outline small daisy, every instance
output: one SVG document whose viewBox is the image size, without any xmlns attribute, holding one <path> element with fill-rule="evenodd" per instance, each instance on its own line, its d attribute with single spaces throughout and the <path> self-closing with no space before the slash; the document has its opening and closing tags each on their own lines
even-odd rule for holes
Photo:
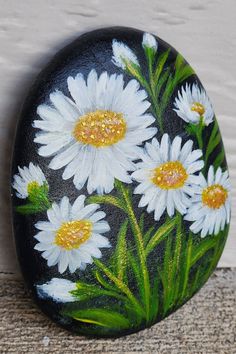
<svg viewBox="0 0 236 354">
<path fill-rule="evenodd" d="M 120 42 L 115 39 L 114 39 L 112 43 L 113 54 L 112 61 L 115 65 L 123 69 L 124 71 L 127 67 L 128 66 L 133 65 L 138 67 L 140 66 L 136 55 L 134 53 L 129 47 L 122 42 Z"/>
<path fill-rule="evenodd" d="M 193 144 L 193 140 L 188 140 L 181 149 L 182 140 L 179 136 L 175 137 L 171 144 L 168 134 L 163 134 L 160 145 L 155 137 L 151 143 L 146 143 L 143 154 L 141 156 L 142 162 L 137 163 L 137 170 L 131 175 L 135 180 L 140 183 L 134 190 L 134 194 L 143 194 L 138 207 L 143 207 L 147 206 L 148 213 L 154 211 L 154 219 L 159 220 L 166 209 L 171 218 L 177 209 L 181 214 L 185 214 L 190 204 L 190 197 L 194 194 L 199 177 L 194 174 L 203 168 L 203 161 L 199 160 L 202 155 L 202 150 L 192 150 Z"/>
<path fill-rule="evenodd" d="M 217 170 L 215 175 L 214 173 L 214 169 L 212 165 L 208 172 L 207 181 L 201 173 L 199 177 L 200 181 L 196 194 L 192 198 L 192 203 L 185 217 L 185 220 L 190 221 L 194 221 L 190 228 L 192 232 L 197 233 L 201 232 L 201 237 L 205 237 L 207 234 L 212 235 L 212 234 L 216 235 L 225 228 L 225 224 L 228 224 L 230 220 L 230 192 L 231 188 L 227 171 L 223 172 L 220 166 Z"/>
<path fill-rule="evenodd" d="M 49 298 L 53 299 L 56 302 L 61 303 L 72 302 L 76 301 L 76 297 L 72 295 L 72 291 L 76 290 L 76 283 L 73 282 L 65 279 L 57 278 L 52 278 L 51 280 L 44 284 L 36 286 L 37 292 L 40 298 L 46 299 Z"/>
<path fill-rule="evenodd" d="M 102 219 L 107 215 L 104 212 L 98 211 L 99 205 L 95 204 L 84 206 L 85 196 L 81 194 L 71 206 L 67 197 L 63 197 L 59 205 L 55 203 L 52 204 L 52 208 L 47 211 L 48 221 L 39 221 L 34 225 L 40 232 L 34 237 L 39 242 L 34 248 L 42 253 L 42 257 L 47 260 L 48 267 L 58 264 L 58 269 L 61 274 L 68 268 L 72 274 L 78 269 L 84 270 L 87 263 L 92 264 L 93 258 L 100 258 L 102 255 L 99 248 L 110 247 L 109 241 L 102 234 L 110 230 L 108 223 Z"/>
<path fill-rule="evenodd" d="M 212 105 L 204 89 L 199 87 L 197 84 L 193 84 L 191 88 L 189 84 L 186 84 L 185 89 L 182 85 L 182 89 L 178 91 L 178 97 L 176 97 L 174 104 L 175 108 L 174 110 L 178 115 L 180 117 L 186 122 L 194 124 L 198 124 L 202 119 L 203 124 L 207 126 L 212 122 L 214 117 L 214 113 Z"/>
<path fill-rule="evenodd" d="M 137 158 L 138 146 L 155 135 L 158 129 L 149 126 L 155 121 L 154 116 L 145 112 L 151 104 L 146 100 L 147 96 L 145 91 L 140 89 L 140 85 L 136 80 L 132 80 L 124 87 L 123 75 L 109 75 L 105 71 L 99 77 L 94 69 L 89 74 L 86 82 L 82 74 L 78 74 L 75 78 L 68 77 L 68 88 L 71 94 L 73 101 L 58 90 L 50 95 L 52 106 L 44 104 L 39 106 L 37 111 L 42 120 L 34 120 L 34 127 L 42 130 L 36 135 L 35 142 L 44 145 L 39 148 L 38 153 L 44 157 L 54 156 L 50 163 L 49 167 L 55 170 L 65 167 L 62 177 L 65 180 L 74 177 L 73 181 L 77 189 L 81 189 L 87 183 L 88 194 L 96 190 L 99 193 L 108 193 L 113 189 L 115 178 L 126 183 L 131 183 L 131 178 L 127 171 L 134 171 L 133 161 Z"/>
<path fill-rule="evenodd" d="M 40 167 L 35 165 L 31 162 L 28 167 L 24 167 L 22 168 L 18 167 L 19 174 L 14 175 L 14 180 L 12 184 L 12 186 L 16 191 L 17 198 L 18 197 L 22 199 L 26 199 L 33 190 L 37 189 L 47 183 L 45 176 Z"/>
<path fill-rule="evenodd" d="M 148 33 L 144 33 L 143 38 L 143 40 L 142 45 L 144 49 L 147 48 L 151 49 L 155 52 L 157 51 L 158 45 L 158 44 L 155 38 L 152 34 Z"/>
</svg>

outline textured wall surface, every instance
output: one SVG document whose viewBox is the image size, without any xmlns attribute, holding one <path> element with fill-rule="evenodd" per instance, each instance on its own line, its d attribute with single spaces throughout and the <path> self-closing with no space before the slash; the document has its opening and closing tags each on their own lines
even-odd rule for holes
<svg viewBox="0 0 236 354">
<path fill-rule="evenodd" d="M 0 0 L 0 139 L 1 143 L 0 156 L 0 192 L 1 196 L 0 211 L 0 272 L 19 273 L 12 240 L 9 206 L 8 186 L 11 151 L 17 117 L 21 104 L 32 82 L 40 71 L 58 50 L 84 32 L 90 30 L 106 26 L 119 25 L 135 27 L 157 34 L 179 50 L 195 69 L 208 92 L 214 105 L 224 139 L 234 189 L 233 200 L 234 208 L 236 204 L 236 141 L 235 137 L 236 127 L 235 108 L 236 86 L 236 68 L 235 64 L 236 50 L 236 39 L 235 22 L 236 4 L 235 0 L 123 0 L 38 0 Z M 234 233 L 236 226 L 236 215 L 233 215 L 229 239 L 220 262 L 220 266 L 236 266 L 236 240 Z"/>
</svg>

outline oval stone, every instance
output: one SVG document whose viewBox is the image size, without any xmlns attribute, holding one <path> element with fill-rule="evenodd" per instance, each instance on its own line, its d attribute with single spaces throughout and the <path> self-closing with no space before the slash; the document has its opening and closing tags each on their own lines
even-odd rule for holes
<svg viewBox="0 0 236 354">
<path fill-rule="evenodd" d="M 194 71 L 178 52 L 159 38 L 135 29 L 117 27 L 94 31 L 83 35 L 57 54 L 37 78 L 23 106 L 17 130 L 13 160 L 12 189 L 13 219 L 17 252 L 24 277 L 39 307 L 57 323 L 78 334 L 97 336 L 119 336 L 128 334 L 150 326 L 163 319 L 189 300 L 205 283 L 215 268 L 223 250 L 228 232 L 230 217 L 230 184 L 222 139 L 211 102 Z"/>
</svg>

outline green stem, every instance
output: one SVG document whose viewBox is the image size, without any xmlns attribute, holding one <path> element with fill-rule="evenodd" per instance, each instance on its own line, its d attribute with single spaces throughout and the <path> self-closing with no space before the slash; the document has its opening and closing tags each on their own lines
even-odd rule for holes
<svg viewBox="0 0 236 354">
<path fill-rule="evenodd" d="M 193 241 L 192 237 L 192 233 L 190 231 L 186 251 L 186 259 L 184 271 L 183 280 L 182 292 L 180 297 L 180 301 L 184 300 L 187 294 L 186 293 L 189 277 L 189 273 L 191 268 L 191 263 L 192 247 Z"/>
<path fill-rule="evenodd" d="M 165 303 L 165 313 L 168 312 L 174 303 L 175 298 L 178 293 L 179 287 L 179 266 L 181 250 L 182 238 L 181 240 L 182 234 L 182 218 L 180 213 L 177 213 L 177 216 L 176 227 L 177 225 L 176 232 L 175 247 L 173 260 L 171 260 L 171 254 L 168 255 L 170 255 L 169 260 L 167 258 L 168 265 L 168 267 L 171 262 L 171 266 L 169 269 L 168 282 L 169 280 L 169 289 L 167 299 Z"/>
<path fill-rule="evenodd" d="M 137 300 L 131 291 L 126 284 L 125 284 L 110 271 L 102 262 L 97 259 L 94 258 L 94 262 L 97 267 L 104 272 L 104 273 L 117 287 L 120 290 L 126 295 L 130 302 L 131 303 L 132 303 L 134 307 L 138 312 L 140 314 L 143 316 L 144 315 L 144 311 L 142 307 Z"/>
<path fill-rule="evenodd" d="M 135 216 L 129 196 L 127 191 L 121 182 L 117 182 L 117 184 L 123 196 L 124 200 L 126 203 L 126 207 L 131 227 L 136 243 L 139 257 L 144 286 L 145 307 L 146 313 L 146 319 L 147 323 L 149 322 L 150 318 L 150 285 L 149 276 L 146 263 L 146 260 L 144 244 L 141 230 L 140 229 L 138 222 Z"/>
<path fill-rule="evenodd" d="M 172 296 L 172 301 L 171 305 L 173 303 L 177 295 L 179 290 L 180 280 L 180 270 L 179 268 L 181 251 L 182 247 L 182 217 L 180 213 L 178 211 L 177 216 L 177 223 L 176 240 L 176 244 L 174 258 L 172 274 L 172 281 L 173 285 L 176 281 L 176 285 L 177 286 L 173 287 Z"/>
<path fill-rule="evenodd" d="M 171 289 L 172 284 L 171 283 L 171 269 L 173 269 L 173 261 L 171 257 L 172 239 L 172 235 L 169 235 L 166 242 L 164 254 L 164 269 L 162 275 L 161 273 L 161 277 L 163 285 L 163 314 L 164 316 L 167 312 L 169 307 L 169 300 Z"/>
<path fill-rule="evenodd" d="M 202 134 L 204 126 L 203 122 L 203 118 L 201 115 L 199 123 L 196 130 L 196 136 L 198 143 L 199 148 L 202 150 L 203 148 L 203 141 Z"/>
<path fill-rule="evenodd" d="M 157 99 L 155 92 L 155 85 L 154 85 L 152 69 L 150 68 L 149 67 L 150 82 L 150 86 L 144 77 L 143 76 L 139 78 L 139 81 L 143 87 L 144 87 L 148 94 L 151 100 L 153 111 L 154 114 L 157 120 L 159 125 L 160 131 L 162 134 L 164 133 L 163 126 L 162 118 L 161 117 Z M 150 72 L 151 69 L 151 74 Z"/>
</svg>

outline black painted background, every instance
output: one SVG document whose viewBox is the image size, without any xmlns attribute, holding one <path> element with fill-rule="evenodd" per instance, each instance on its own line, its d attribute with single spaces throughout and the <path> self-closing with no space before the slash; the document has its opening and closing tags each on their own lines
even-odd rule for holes
<svg viewBox="0 0 236 354">
<path fill-rule="evenodd" d="M 77 72 L 82 72 L 86 78 L 89 72 L 95 68 L 98 74 L 107 71 L 110 75 L 114 73 L 123 73 L 126 83 L 132 78 L 112 63 L 112 40 L 115 38 L 125 43 L 134 51 L 137 56 L 142 68 L 145 68 L 146 61 L 142 45 L 143 32 L 129 28 L 115 27 L 91 32 L 83 35 L 59 52 L 40 74 L 31 89 L 21 111 L 16 137 L 12 168 L 12 176 L 18 172 L 17 167 L 28 166 L 30 162 L 40 165 L 46 177 L 50 187 L 50 200 L 57 202 L 66 194 L 72 203 L 78 195 L 83 194 L 87 195 L 86 184 L 80 192 L 74 187 L 73 178 L 63 182 L 62 177 L 63 168 L 57 171 L 47 168 L 51 158 L 45 158 L 38 155 L 37 150 L 40 145 L 33 142 L 35 134 L 38 130 L 32 127 L 33 120 L 39 119 L 36 112 L 37 106 L 43 103 L 49 103 L 49 94 L 56 89 L 61 90 L 65 95 L 70 96 L 67 86 L 67 76 L 76 76 Z M 79 279 L 88 282 L 92 281 L 92 271 L 93 265 L 88 265 L 85 272 L 77 271 L 73 274 L 66 272 L 62 275 L 57 272 L 57 265 L 49 268 L 39 252 L 33 249 L 37 242 L 33 236 L 38 232 L 33 225 L 40 220 L 47 220 L 46 212 L 31 216 L 24 216 L 14 212 L 14 206 L 24 204 L 26 200 L 21 200 L 15 197 L 15 193 L 12 189 L 13 207 L 13 220 L 18 257 L 26 283 L 36 296 L 34 285 L 44 283 L 54 277 L 61 277 L 75 281 Z M 111 227 L 111 231 L 105 234 L 109 239 L 113 247 L 108 249 L 102 249 L 104 263 L 113 253 L 116 242 L 116 236 L 120 226 L 125 217 L 119 209 L 108 206 L 102 206 L 101 209 L 105 211 L 107 215 L 106 219 Z M 164 116 L 164 129 L 172 138 L 178 134 L 185 141 L 190 138 L 184 129 L 184 122 L 173 110 L 173 102 L 177 92 L 175 92 Z M 76 324 L 72 321 L 64 319 L 59 313 L 61 307 L 51 301 L 36 299 L 43 311 L 47 313 L 55 320 L 67 327 L 71 327 L 76 331 Z M 153 213 L 145 215 L 145 228 L 148 228 L 155 223 Z M 158 38 L 158 53 L 164 52 L 170 46 Z M 141 196 L 133 196 L 134 203 L 137 215 L 146 210 L 137 208 Z M 173 66 L 177 52 L 172 48 L 167 64 Z M 152 255 L 149 266 L 154 271 L 154 260 L 163 258 L 161 253 Z M 201 84 L 198 78 L 194 75 L 186 81 L 190 83 L 195 82 Z M 205 140 L 209 137 L 212 128 L 211 125 L 205 129 Z M 99 304 L 100 299 L 91 301 Z M 132 239 L 132 235 L 128 233 L 128 239 Z M 132 188 L 136 187 L 134 182 Z M 161 224 L 162 220 L 156 226 Z"/>
</svg>

